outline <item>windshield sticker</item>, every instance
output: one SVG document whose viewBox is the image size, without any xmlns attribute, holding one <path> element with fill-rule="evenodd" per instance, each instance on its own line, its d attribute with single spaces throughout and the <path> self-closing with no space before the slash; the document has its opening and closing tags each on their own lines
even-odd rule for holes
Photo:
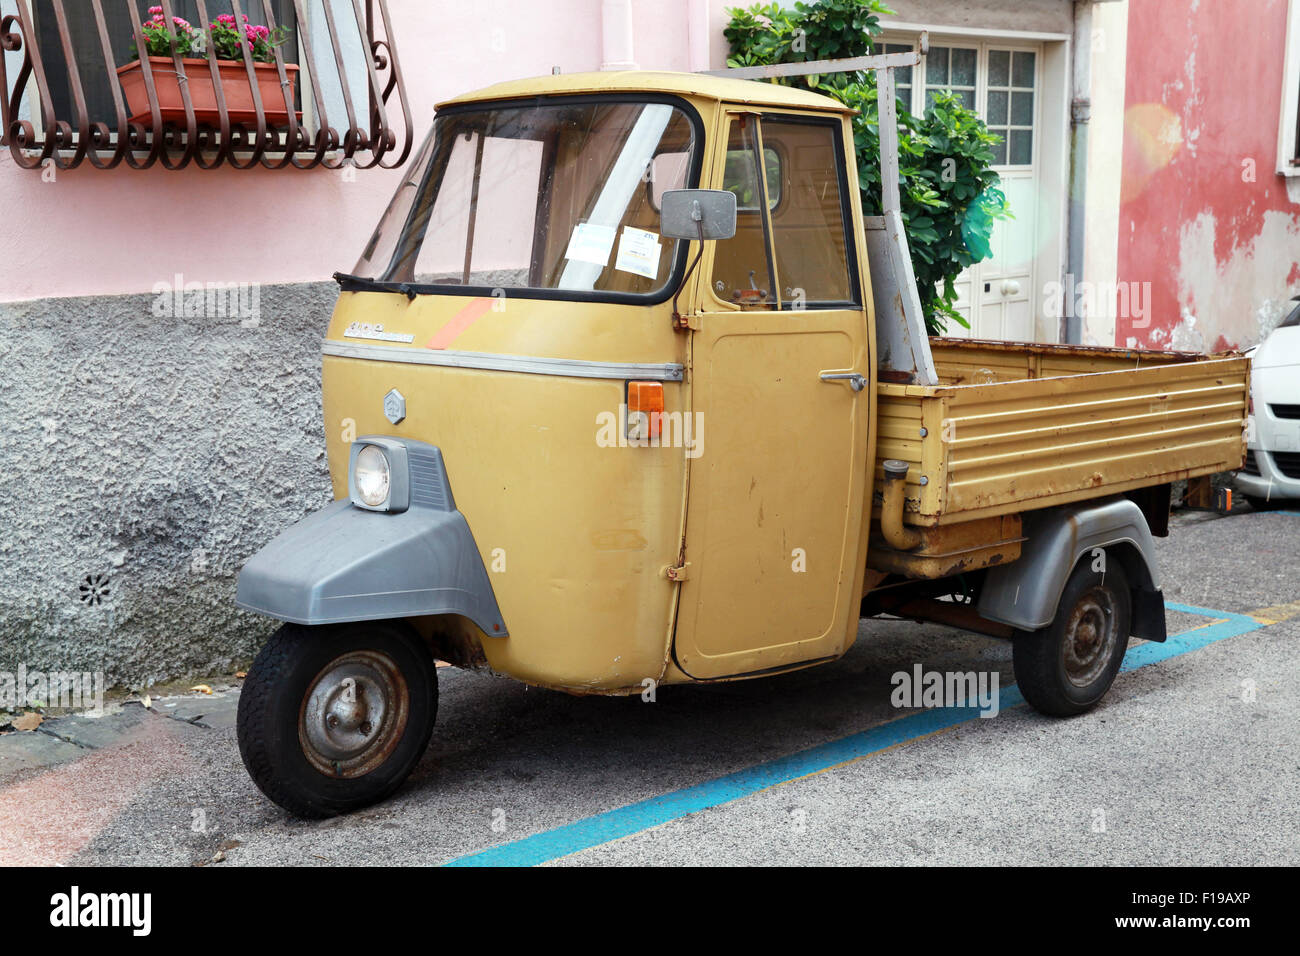
<svg viewBox="0 0 1300 956">
<path fill-rule="evenodd" d="M 343 332 L 344 337 L 403 343 L 412 343 L 414 338 L 413 334 L 386 332 L 382 324 L 359 322 L 353 322 Z"/>
<path fill-rule="evenodd" d="M 590 263 L 604 267 L 608 262 L 616 234 L 615 227 L 580 222 L 574 229 L 565 254 L 566 259 Z"/>
<path fill-rule="evenodd" d="M 658 233 L 625 226 L 620 239 L 615 269 L 653 279 L 658 276 L 661 247 Z"/>
</svg>

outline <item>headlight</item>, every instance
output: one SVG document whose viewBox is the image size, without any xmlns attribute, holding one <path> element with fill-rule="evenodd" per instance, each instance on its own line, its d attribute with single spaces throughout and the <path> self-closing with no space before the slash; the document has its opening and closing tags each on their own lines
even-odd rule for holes
<svg viewBox="0 0 1300 956">
<path fill-rule="evenodd" d="M 353 473 L 355 488 L 363 503 L 375 509 L 381 506 L 389 499 L 391 483 L 391 468 L 387 457 L 377 445 L 365 445 L 356 456 Z"/>
</svg>

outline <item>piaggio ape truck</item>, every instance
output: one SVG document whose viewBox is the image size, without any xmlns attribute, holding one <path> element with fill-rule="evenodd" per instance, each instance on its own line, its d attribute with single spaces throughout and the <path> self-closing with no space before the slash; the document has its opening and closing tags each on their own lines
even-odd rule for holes
<svg viewBox="0 0 1300 956">
<path fill-rule="evenodd" d="M 1011 639 L 1018 687 L 1040 712 L 1067 716 L 1092 708 L 1111 685 L 1131 637 L 1163 641 L 1166 623 L 1152 536 L 1166 533 L 1170 482 L 1242 465 L 1249 365 L 1244 357 L 927 338 L 899 209 L 892 67 L 917 64 L 916 51 L 837 64 L 876 71 L 881 89 L 883 216 L 863 218 L 848 108 L 829 97 L 746 78 L 776 72 L 830 72 L 835 63 L 736 71 L 730 77 L 641 72 L 557 75 L 502 84 L 440 104 L 432 130 L 342 289 L 322 347 L 323 409 L 335 503 L 288 529 L 247 561 L 238 580 L 238 606 L 283 621 L 250 668 L 239 704 L 238 745 L 254 781 L 274 802 L 303 817 L 346 813 L 396 790 L 425 750 L 435 722 L 438 659 L 577 694 L 640 694 L 646 686 L 759 678 L 838 659 L 856 639 L 860 616 L 887 613 Z"/>
</svg>

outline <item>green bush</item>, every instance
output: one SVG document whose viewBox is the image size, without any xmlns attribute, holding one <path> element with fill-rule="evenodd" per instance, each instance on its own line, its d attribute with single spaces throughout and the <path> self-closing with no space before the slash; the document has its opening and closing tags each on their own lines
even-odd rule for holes
<svg viewBox="0 0 1300 956">
<path fill-rule="evenodd" d="M 931 334 L 942 334 L 949 320 L 969 326 L 955 310 L 954 278 L 966 267 L 990 256 L 990 237 L 995 221 L 1011 217 L 998 175 L 992 169 L 992 145 L 999 141 L 973 111 L 966 109 L 954 95 L 944 93 L 934 97 L 922 116 L 911 115 L 900 101 L 898 110 L 901 207 L 926 324 Z M 731 20 L 723 32 L 730 45 L 729 66 L 746 66 L 863 56 L 872 52 L 872 39 L 881 32 L 878 15 L 892 13 L 880 0 L 817 0 L 784 9 L 775 3 L 727 11 Z M 880 215 L 879 133 L 875 74 L 860 72 L 785 78 L 779 82 L 824 93 L 860 111 L 853 121 L 861 203 L 864 215 Z"/>
</svg>

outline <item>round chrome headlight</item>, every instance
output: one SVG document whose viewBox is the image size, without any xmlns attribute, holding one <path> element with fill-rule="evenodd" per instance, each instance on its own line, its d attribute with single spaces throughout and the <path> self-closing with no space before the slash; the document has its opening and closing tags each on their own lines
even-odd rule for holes
<svg viewBox="0 0 1300 956">
<path fill-rule="evenodd" d="M 365 505 L 372 507 L 381 507 L 389 497 L 391 482 L 391 472 L 388 459 L 380 447 L 373 445 L 367 445 L 357 454 L 354 467 L 354 483 L 358 494 Z"/>
</svg>

